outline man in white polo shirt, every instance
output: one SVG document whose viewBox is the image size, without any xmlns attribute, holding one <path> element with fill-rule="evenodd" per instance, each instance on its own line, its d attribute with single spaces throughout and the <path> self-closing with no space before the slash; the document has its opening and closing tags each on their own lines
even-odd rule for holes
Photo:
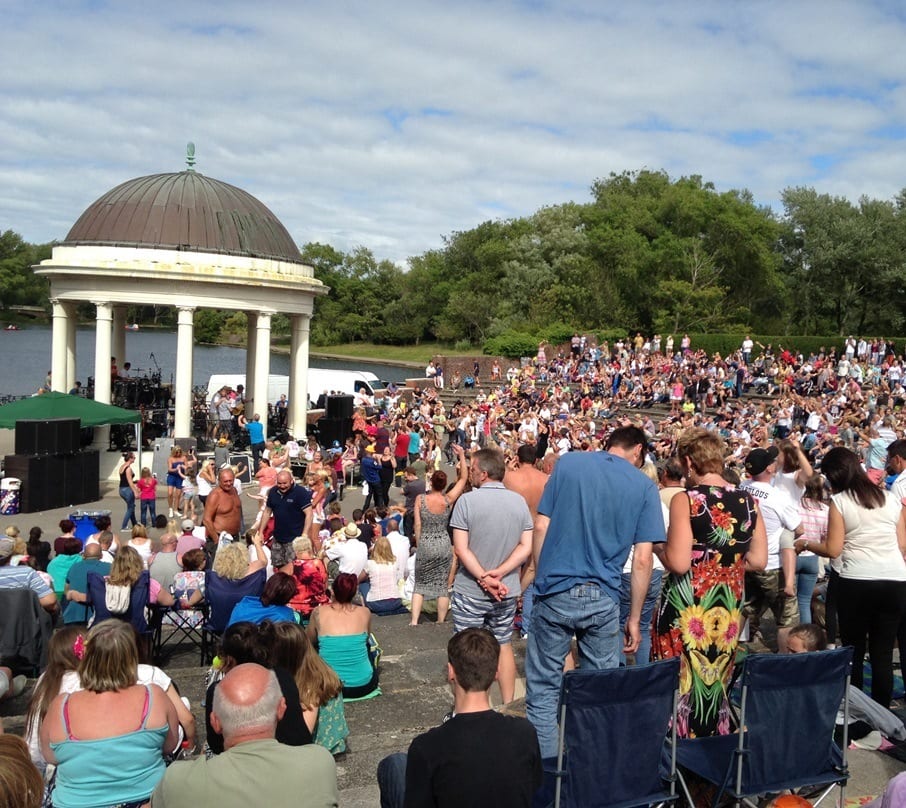
<svg viewBox="0 0 906 808">
<path fill-rule="evenodd" d="M 788 630 L 799 623 L 795 586 L 796 553 L 792 546 L 781 550 L 781 535 L 786 530 L 798 537 L 803 531 L 797 505 L 787 493 L 770 484 L 776 470 L 777 448 L 773 446 L 768 449 L 756 448 L 750 451 L 745 462 L 745 468 L 751 478 L 741 484 L 741 488 L 751 493 L 757 502 L 764 521 L 768 540 L 768 562 L 763 572 L 745 572 L 746 601 L 744 611 L 748 619 L 752 638 L 758 630 L 761 617 L 768 608 L 773 612 L 778 628 L 778 650 L 785 653 Z"/>
</svg>

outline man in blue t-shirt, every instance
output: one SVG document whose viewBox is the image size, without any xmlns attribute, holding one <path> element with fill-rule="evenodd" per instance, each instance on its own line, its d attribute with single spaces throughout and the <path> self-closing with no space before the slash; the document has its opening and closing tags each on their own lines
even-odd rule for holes
<svg viewBox="0 0 906 808">
<path fill-rule="evenodd" d="M 87 624 L 94 613 L 88 599 L 88 586 L 87 581 L 89 573 L 95 573 L 103 577 L 109 574 L 111 564 L 101 559 L 102 550 L 100 544 L 94 543 L 85 546 L 82 555 L 82 560 L 74 564 L 67 573 L 65 589 L 66 593 L 66 601 L 63 612 L 63 618 L 65 623 Z"/>
<path fill-rule="evenodd" d="M 257 469 L 260 457 L 266 447 L 265 434 L 264 426 L 260 421 L 260 415 L 256 413 L 250 421 L 243 419 L 243 427 L 248 432 L 252 457 L 252 469 Z"/>
<path fill-rule="evenodd" d="M 647 441 L 643 430 L 632 426 L 615 429 L 608 440 L 606 452 L 571 452 L 559 458 L 538 506 L 534 529 L 533 554 L 536 569 L 534 602 L 526 658 L 526 714 L 538 733 L 543 758 L 554 758 L 557 748 L 557 705 L 564 661 L 575 634 L 582 668 L 601 669 L 619 666 L 621 649 L 628 654 L 637 650 L 640 637 L 640 616 L 652 571 L 652 543 L 666 539 L 661 507 L 656 485 L 638 470 L 644 465 Z M 634 546 L 631 582 L 631 606 L 622 643 L 620 636 L 619 604 L 622 568 Z"/>
<path fill-rule="evenodd" d="M 271 564 L 275 570 L 293 561 L 295 556 L 292 546 L 293 540 L 300 536 L 309 534 L 313 517 L 311 505 L 313 496 L 308 489 L 295 484 L 292 474 L 285 469 L 277 474 L 275 486 L 268 492 L 265 509 L 262 515 L 260 525 L 267 525 L 272 514 L 274 518 L 274 528 L 271 552 Z"/>
</svg>

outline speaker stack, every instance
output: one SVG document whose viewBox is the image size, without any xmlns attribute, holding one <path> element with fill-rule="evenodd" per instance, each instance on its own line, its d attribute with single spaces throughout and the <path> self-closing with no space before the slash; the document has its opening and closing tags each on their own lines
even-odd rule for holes
<svg viewBox="0 0 906 808">
<path fill-rule="evenodd" d="M 329 447 L 336 441 L 342 446 L 352 434 L 353 396 L 347 395 L 332 395 L 326 397 L 325 416 L 317 421 L 319 440 L 322 446 Z"/>
<path fill-rule="evenodd" d="M 80 452 L 80 419 L 75 419 L 17 420 L 15 430 L 15 455 L 5 456 L 5 476 L 21 479 L 20 512 L 29 513 L 99 500 L 99 451 Z"/>
</svg>

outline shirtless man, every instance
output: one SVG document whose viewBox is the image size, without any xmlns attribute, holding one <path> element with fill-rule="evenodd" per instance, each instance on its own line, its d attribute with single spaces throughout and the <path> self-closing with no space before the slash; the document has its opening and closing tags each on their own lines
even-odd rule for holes
<svg viewBox="0 0 906 808">
<path fill-rule="evenodd" d="M 549 476 L 535 467 L 536 447 L 527 443 L 518 447 L 516 459 L 508 466 L 503 482 L 505 487 L 519 494 L 524 498 L 534 520 L 537 515 L 537 508 Z M 533 591 L 531 586 L 535 576 L 534 561 L 530 558 L 523 567 L 520 580 L 522 591 L 522 626 L 521 632 L 524 638 L 529 633 Z"/>
<path fill-rule="evenodd" d="M 235 538 L 240 535 L 241 527 L 241 501 L 234 485 L 235 474 L 230 467 L 220 470 L 218 478 L 218 485 L 206 499 L 204 513 L 204 524 L 208 538 L 216 543 L 221 532 L 225 531 Z"/>
</svg>

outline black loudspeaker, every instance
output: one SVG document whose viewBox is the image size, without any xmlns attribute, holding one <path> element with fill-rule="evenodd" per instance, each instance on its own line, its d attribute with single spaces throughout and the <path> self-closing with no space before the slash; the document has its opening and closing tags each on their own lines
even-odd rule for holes
<svg viewBox="0 0 906 808">
<path fill-rule="evenodd" d="M 66 454 L 77 452 L 80 447 L 80 419 L 61 419 L 15 421 L 15 451 L 17 455 Z"/>
<path fill-rule="evenodd" d="M 94 451 L 66 455 L 9 455 L 5 457 L 5 472 L 7 477 L 15 477 L 21 480 L 20 497 L 20 510 L 22 514 L 99 501 L 99 453 Z"/>
<path fill-rule="evenodd" d="M 326 398 L 326 409 L 325 416 L 329 419 L 344 419 L 353 417 L 353 408 L 354 398 L 350 395 L 333 395 Z"/>
<path fill-rule="evenodd" d="M 230 453 L 229 458 L 229 464 L 240 471 L 238 477 L 243 484 L 250 484 L 252 480 L 252 456 L 248 453 Z"/>
<path fill-rule="evenodd" d="M 348 418 L 322 418 L 318 420 L 317 427 L 319 434 L 319 441 L 322 446 L 329 447 L 336 441 L 342 447 L 345 443 L 346 439 L 352 435 L 352 417 Z"/>
</svg>

